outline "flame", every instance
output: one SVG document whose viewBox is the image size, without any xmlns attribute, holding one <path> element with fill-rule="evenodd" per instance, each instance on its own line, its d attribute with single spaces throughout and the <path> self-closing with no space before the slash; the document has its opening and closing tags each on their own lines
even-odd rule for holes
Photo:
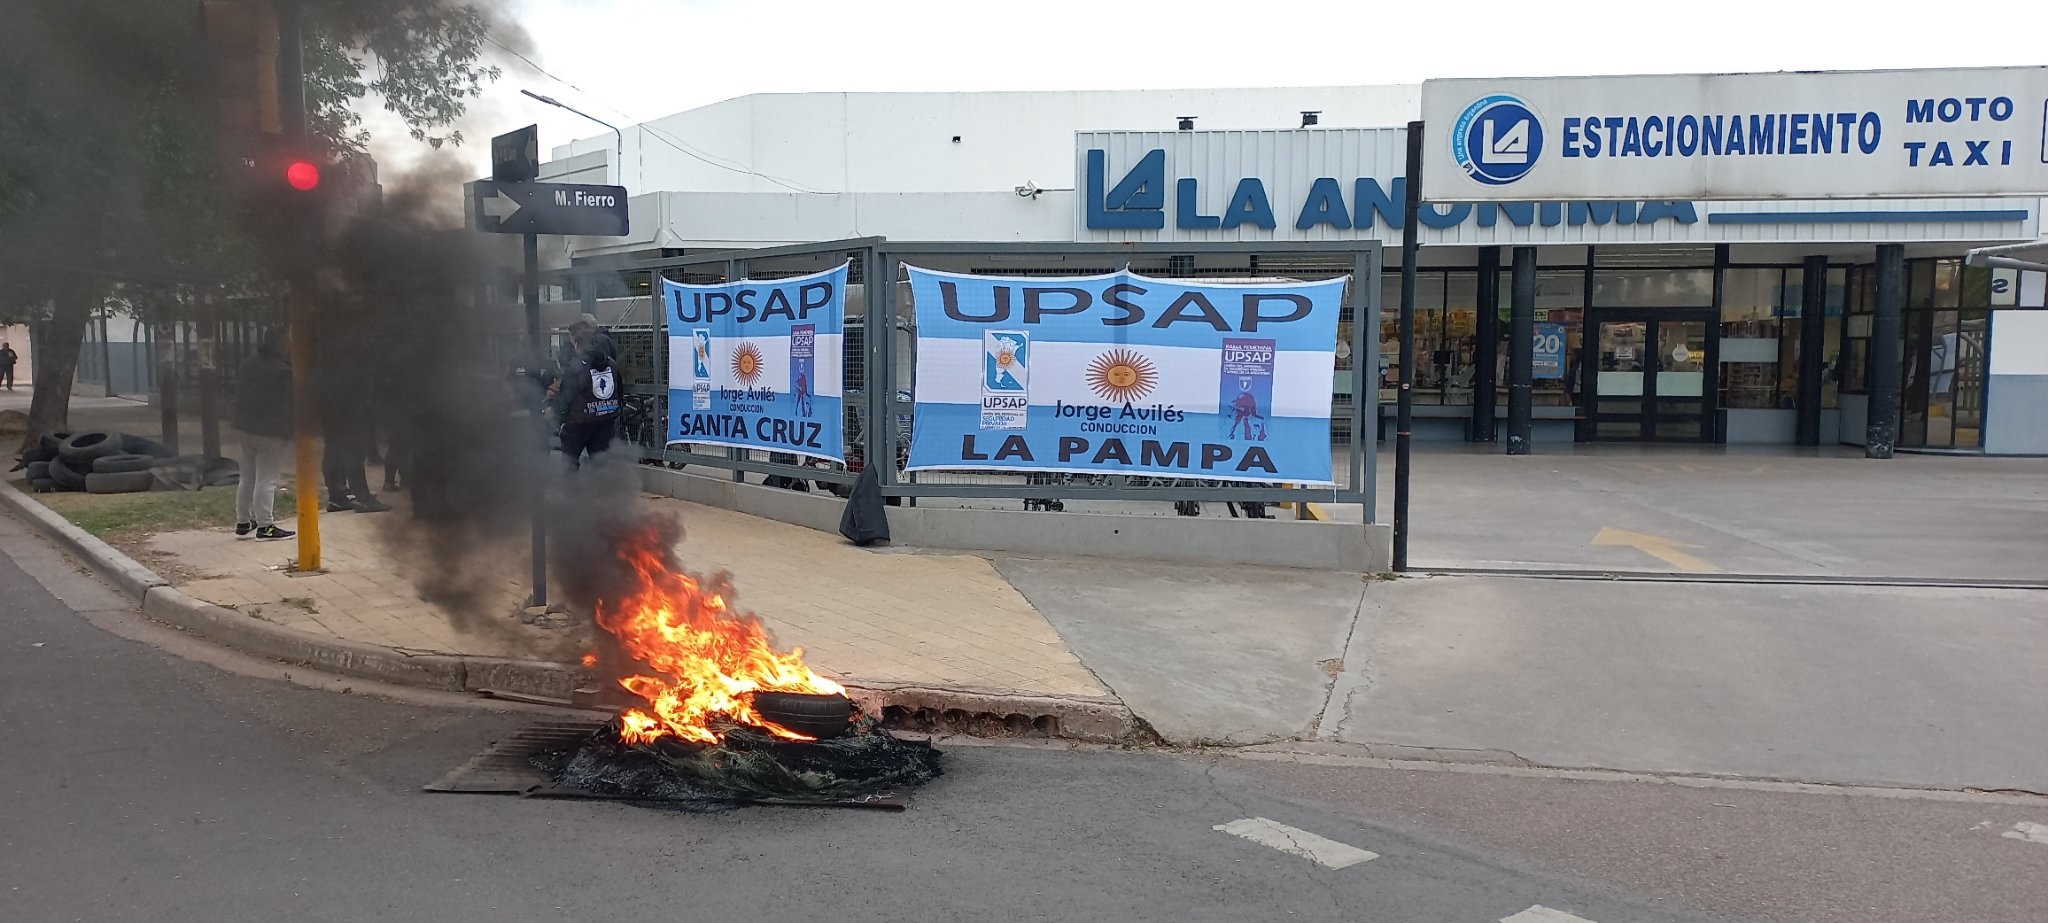
<svg viewBox="0 0 2048 923">
<path fill-rule="evenodd" d="M 721 738 L 714 725 L 734 722 L 755 726 L 783 739 L 806 741 L 815 739 L 765 721 L 754 708 L 749 694 L 760 691 L 843 695 L 845 687 L 812 671 L 804 663 L 801 647 L 777 654 L 758 618 L 731 610 L 723 596 L 705 587 L 699 579 L 676 568 L 656 529 L 639 527 L 622 536 L 620 555 L 637 576 L 637 586 L 618 599 L 601 599 L 594 608 L 597 624 L 618 639 L 623 650 L 655 675 L 633 675 L 620 680 L 620 685 L 648 702 L 648 709 L 627 709 L 621 716 L 621 738 L 628 743 L 649 743 L 668 734 L 690 742 L 717 743 Z"/>
</svg>

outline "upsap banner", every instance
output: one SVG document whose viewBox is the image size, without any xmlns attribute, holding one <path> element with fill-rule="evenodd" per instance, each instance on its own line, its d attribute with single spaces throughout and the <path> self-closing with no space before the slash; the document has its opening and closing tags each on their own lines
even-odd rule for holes
<svg viewBox="0 0 2048 923">
<path fill-rule="evenodd" d="M 1803 72 L 1512 79 L 1437 79 L 1423 83 L 1422 109 L 1427 131 L 1424 198 L 1444 202 L 1575 199 L 1671 200 L 2013 196 L 2048 195 L 2048 67 L 2011 67 L 1847 72 Z"/>
<path fill-rule="evenodd" d="M 763 449 L 843 462 L 841 378 L 841 344 L 848 268 L 843 266 L 826 272 L 772 281 L 745 280 L 723 285 L 686 285 L 663 280 L 663 296 L 669 330 L 669 442 Z"/>
<path fill-rule="evenodd" d="M 1075 278 L 968 276 L 907 267 L 917 315 L 916 416 L 908 469 L 1129 473 L 1234 481 L 1332 484 L 1330 415 L 1337 322 L 1347 278 L 1308 283 L 1192 284 L 1123 273 Z"/>
</svg>

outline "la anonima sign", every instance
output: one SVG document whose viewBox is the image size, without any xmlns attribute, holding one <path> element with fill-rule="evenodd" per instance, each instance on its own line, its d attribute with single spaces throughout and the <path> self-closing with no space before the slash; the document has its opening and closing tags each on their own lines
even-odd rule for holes
<svg viewBox="0 0 2048 923">
<path fill-rule="evenodd" d="M 1923 70 L 1432 80 L 1423 85 L 1425 200 L 1436 202 L 1501 202 L 1534 199 L 1617 200 L 1721 200 L 2031 196 L 2048 194 L 2048 67 Z"/>
</svg>

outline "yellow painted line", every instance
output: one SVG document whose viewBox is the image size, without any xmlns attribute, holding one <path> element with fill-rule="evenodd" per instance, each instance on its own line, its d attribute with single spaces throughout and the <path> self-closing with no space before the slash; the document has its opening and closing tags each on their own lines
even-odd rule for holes
<svg viewBox="0 0 2048 923">
<path fill-rule="evenodd" d="M 1721 569 L 1679 549 L 1698 549 L 1699 546 L 1659 536 L 1603 527 L 1592 540 L 1592 546 L 1614 546 L 1634 548 L 1682 571 L 1698 573 L 1718 573 Z"/>
</svg>

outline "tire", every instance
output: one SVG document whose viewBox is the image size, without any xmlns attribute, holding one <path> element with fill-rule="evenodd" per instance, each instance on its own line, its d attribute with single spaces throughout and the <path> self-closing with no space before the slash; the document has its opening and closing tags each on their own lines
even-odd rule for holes
<svg viewBox="0 0 2048 923">
<path fill-rule="evenodd" d="M 175 455 L 165 444 L 150 439 L 123 433 L 120 437 L 122 454 L 144 455 L 156 458 L 169 458 Z"/>
<path fill-rule="evenodd" d="M 59 450 L 63 441 L 74 434 L 69 431 L 60 431 L 43 435 L 39 442 L 40 447 L 51 453 L 53 458 Z"/>
<path fill-rule="evenodd" d="M 113 494 L 149 491 L 155 483 L 155 477 L 147 470 L 110 473 L 95 473 L 85 477 L 85 488 L 88 493 L 97 494 Z"/>
<path fill-rule="evenodd" d="M 98 458 L 119 453 L 121 436 L 117 433 L 106 431 L 82 431 L 63 441 L 58 450 L 60 457 L 73 471 L 90 471 L 92 462 Z"/>
<path fill-rule="evenodd" d="M 32 479 L 30 483 L 33 489 L 38 492 L 53 492 L 59 489 L 55 481 L 45 477 L 41 478 Z"/>
<path fill-rule="evenodd" d="M 31 464 L 48 461 L 58 456 L 55 448 L 45 447 L 39 443 L 21 453 L 21 460 L 25 463 Z"/>
<path fill-rule="evenodd" d="M 75 471 L 60 457 L 50 460 L 46 471 L 59 490 L 74 491 L 85 490 L 85 475 Z"/>
<path fill-rule="evenodd" d="M 854 711 L 852 702 L 844 696 L 772 692 L 755 692 L 751 697 L 755 709 L 764 719 L 793 731 L 821 739 L 836 737 L 850 729 Z"/>
<path fill-rule="evenodd" d="M 140 471 L 147 471 L 157 463 L 158 459 L 150 455 L 121 453 L 101 457 L 93 461 L 92 466 L 93 473 L 107 474 Z"/>
<path fill-rule="evenodd" d="M 46 460 L 28 462 L 25 466 L 27 477 L 32 480 L 49 478 L 49 471 L 50 463 Z"/>
</svg>

